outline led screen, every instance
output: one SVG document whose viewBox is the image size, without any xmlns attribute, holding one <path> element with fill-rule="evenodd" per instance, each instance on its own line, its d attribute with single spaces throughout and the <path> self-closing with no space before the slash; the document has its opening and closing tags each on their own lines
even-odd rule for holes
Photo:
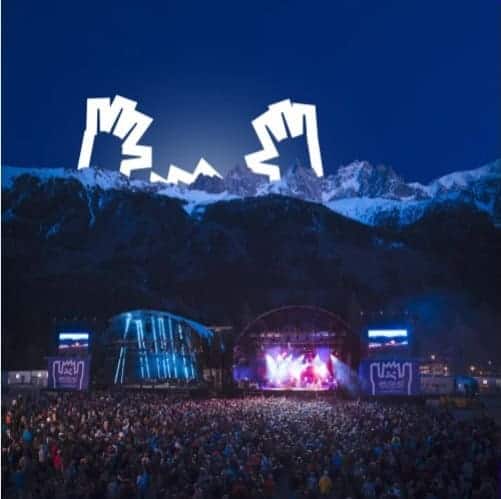
<svg viewBox="0 0 501 499">
<path fill-rule="evenodd" d="M 85 332 L 65 332 L 63 333 L 59 333 L 58 338 L 58 348 L 59 352 L 63 352 L 81 350 L 88 350 L 89 344 L 89 333 Z"/>
<path fill-rule="evenodd" d="M 408 346 L 408 331 L 404 329 L 372 329 L 368 331 L 369 349 L 373 350 Z"/>
</svg>

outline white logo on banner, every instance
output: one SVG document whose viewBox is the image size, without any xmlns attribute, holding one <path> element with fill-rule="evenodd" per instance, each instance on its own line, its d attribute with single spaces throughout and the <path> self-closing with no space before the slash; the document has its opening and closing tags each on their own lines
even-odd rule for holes
<svg viewBox="0 0 501 499">
<path fill-rule="evenodd" d="M 369 369 L 372 395 L 376 395 L 376 391 L 383 391 L 396 393 L 402 392 L 405 387 L 405 393 L 410 396 L 413 378 L 412 373 L 412 362 L 382 361 L 370 363 Z M 407 384 L 404 383 L 407 378 Z"/>
<path fill-rule="evenodd" d="M 52 362 L 52 373 L 53 387 L 58 388 L 62 385 L 68 384 L 71 385 L 78 385 L 78 389 L 82 390 L 85 374 L 85 362 L 82 360 L 56 360 Z"/>
</svg>

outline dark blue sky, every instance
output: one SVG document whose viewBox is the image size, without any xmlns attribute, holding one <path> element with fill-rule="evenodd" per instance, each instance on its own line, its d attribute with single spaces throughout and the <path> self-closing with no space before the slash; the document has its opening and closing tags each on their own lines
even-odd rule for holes
<svg viewBox="0 0 501 499">
<path fill-rule="evenodd" d="M 244 159 L 243 155 L 259 148 L 250 122 L 272 102 L 286 98 L 317 105 L 321 146 L 326 173 L 355 159 L 388 164 L 409 180 L 426 180 L 454 170 L 473 168 L 500 156 L 500 61 L 499 4 L 498 0 L 414 1 L 354 0 L 323 2 L 289 1 L 177 1 L 141 2 L 3 0 L 2 139 L 4 164 L 76 167 L 85 115 L 85 98 L 121 95 L 140 101 L 137 108 L 156 119 L 142 141 L 154 147 L 154 168 L 164 175 L 170 162 L 191 169 L 201 155 L 223 171 Z"/>
</svg>

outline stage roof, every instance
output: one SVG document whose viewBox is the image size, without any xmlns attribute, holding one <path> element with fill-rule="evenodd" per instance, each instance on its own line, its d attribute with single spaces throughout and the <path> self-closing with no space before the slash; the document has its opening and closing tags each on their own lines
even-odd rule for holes
<svg viewBox="0 0 501 499">
<path fill-rule="evenodd" d="M 134 320 L 135 319 L 144 319 L 148 316 L 162 317 L 186 324 L 199 334 L 200 336 L 210 340 L 213 338 L 214 334 L 209 328 L 200 323 L 173 313 L 165 311 L 141 309 L 123 312 L 111 318 L 111 322 L 120 321 L 128 319 Z"/>
</svg>

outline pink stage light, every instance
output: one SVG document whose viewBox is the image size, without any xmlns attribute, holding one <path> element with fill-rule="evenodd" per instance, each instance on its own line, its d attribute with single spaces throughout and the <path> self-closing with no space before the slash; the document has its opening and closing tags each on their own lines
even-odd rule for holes
<svg viewBox="0 0 501 499">
<path fill-rule="evenodd" d="M 306 388 L 313 389 L 313 386 L 320 387 L 326 383 L 333 382 L 332 375 L 332 370 L 334 364 L 332 354 L 329 358 L 327 362 L 323 361 L 317 353 L 313 359 L 307 360 L 304 354 L 296 356 L 292 353 L 288 352 L 281 352 L 274 355 L 270 353 L 265 354 L 266 370 L 266 380 L 268 384 L 277 388 Z"/>
<path fill-rule="evenodd" d="M 325 362 L 323 362 L 317 354 L 314 359 L 312 365 L 313 363 L 313 371 L 316 377 L 321 379 L 322 380 L 326 378 L 329 374 L 329 371 L 327 366 Z"/>
</svg>

